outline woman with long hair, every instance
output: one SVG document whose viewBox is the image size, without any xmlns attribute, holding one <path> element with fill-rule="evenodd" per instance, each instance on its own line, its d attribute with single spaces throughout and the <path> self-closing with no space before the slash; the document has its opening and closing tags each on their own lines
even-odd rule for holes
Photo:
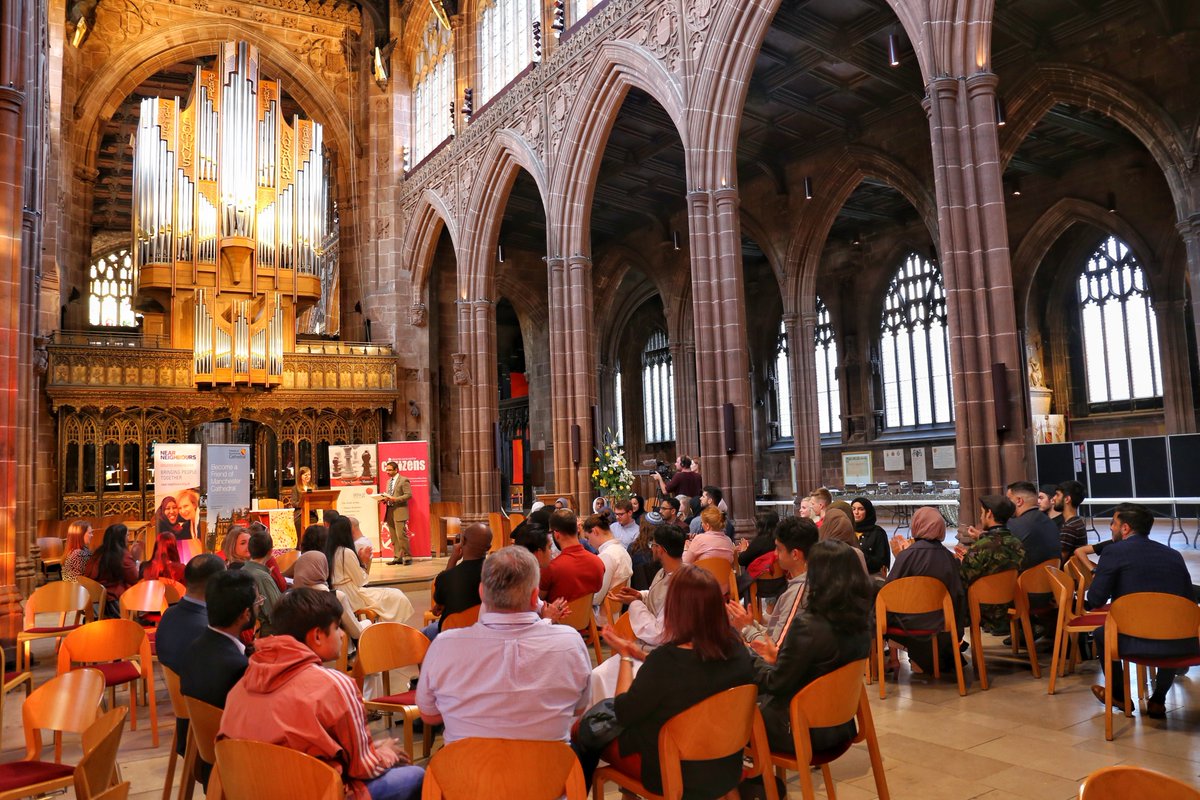
<svg viewBox="0 0 1200 800">
<path fill-rule="evenodd" d="M 169 533 L 164 532 L 158 534 L 155 542 L 154 549 L 149 559 L 141 565 L 141 579 L 147 580 L 164 578 L 182 583 L 185 566 L 180 559 L 176 537 Z"/>
<path fill-rule="evenodd" d="M 637 641 L 618 637 L 609 626 L 604 629 L 604 638 L 621 656 L 614 710 L 623 731 L 602 757 L 619 770 L 640 779 L 650 792 L 662 793 L 658 740 L 661 727 L 672 717 L 725 690 L 754 681 L 750 655 L 727 620 L 722 590 L 709 572 L 685 564 L 673 574 L 664 605 L 664 642 L 647 654 Z M 722 797 L 737 787 L 741 778 L 742 750 L 710 761 L 683 762 L 682 773 L 687 799 L 708 800 Z M 643 661 L 634 677 L 633 660 Z"/>
<path fill-rule="evenodd" d="M 312 479 L 312 473 L 310 467 L 302 466 L 297 473 L 296 481 L 291 491 L 287 506 L 294 509 L 294 523 L 297 531 L 301 530 L 313 520 L 301 520 L 303 505 L 303 494 L 314 491 L 316 487 Z M 309 516 L 316 516 L 311 511 Z"/>
<path fill-rule="evenodd" d="M 191 539 L 199 534 L 199 504 L 200 496 L 198 491 L 192 487 L 179 492 L 176 499 L 179 529 L 175 534 L 178 540 Z"/>
<path fill-rule="evenodd" d="M 92 554 L 90 546 L 93 535 L 93 526 L 85 520 L 76 520 L 70 524 L 65 542 L 64 553 L 62 564 L 62 581 L 74 582 L 82 574 Z"/>
<path fill-rule="evenodd" d="M 630 499 L 633 506 L 633 513 L 632 517 L 634 521 L 640 524 L 641 519 L 646 512 L 644 498 L 638 494 L 634 494 Z"/>
<path fill-rule="evenodd" d="M 106 588 L 111 611 L 116 611 L 110 616 L 119 616 L 119 608 L 116 604 L 123 593 L 132 585 L 138 581 L 138 570 L 135 560 L 127 548 L 128 529 L 124 524 L 116 523 L 106 528 L 101 545 L 94 552 L 88 562 L 83 574 L 100 583 Z"/>
<path fill-rule="evenodd" d="M 863 552 L 868 572 L 874 577 L 882 577 L 891 560 L 891 550 L 886 532 L 877 523 L 877 515 L 871 500 L 865 497 L 858 497 L 853 500 L 851 506 L 855 533 L 859 539 L 859 547 Z"/>
<path fill-rule="evenodd" d="M 649 588 L 650 584 L 661 567 L 652 550 L 654 529 L 664 521 L 656 511 L 644 515 L 639 525 L 638 535 L 628 548 L 632 563 L 633 573 L 630 579 L 630 587 L 643 591 Z"/>
<path fill-rule="evenodd" d="M 250 559 L 249 548 L 250 530 L 244 525 L 233 525 L 228 529 L 223 542 L 221 551 L 219 554 L 228 566 L 244 563 Z"/>
<path fill-rule="evenodd" d="M 179 506 L 177 501 L 172 495 L 167 495 L 160 504 L 155 514 L 155 521 L 156 533 L 169 533 L 178 538 L 182 532 L 183 524 L 179 518 Z"/>
<path fill-rule="evenodd" d="M 755 681 L 760 691 L 760 703 L 772 751 L 791 752 L 795 751 L 788 710 L 792 697 L 811 682 L 851 662 L 868 657 L 872 640 L 869 622 L 871 587 L 854 547 L 838 540 L 824 540 L 812 545 L 807 558 L 806 605 L 789 626 L 781 644 L 777 646 L 769 640 L 757 640 L 751 645 L 759 657 L 755 659 Z M 855 735 L 854 722 L 842 726 L 812 729 L 811 736 L 814 753 L 837 746 Z"/>
<path fill-rule="evenodd" d="M 330 523 L 325 548 L 325 553 L 329 567 L 330 588 L 344 593 L 354 612 L 369 608 L 378 614 L 380 621 L 405 623 L 413 612 L 412 604 L 401 590 L 395 588 L 367 586 L 368 577 L 362 566 L 355 548 L 351 524 L 348 518 L 340 515 Z"/>
</svg>

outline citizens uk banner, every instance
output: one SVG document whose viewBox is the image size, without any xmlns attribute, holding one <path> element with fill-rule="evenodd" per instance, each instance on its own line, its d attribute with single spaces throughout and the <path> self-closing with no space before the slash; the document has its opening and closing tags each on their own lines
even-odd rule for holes
<svg viewBox="0 0 1200 800">
<path fill-rule="evenodd" d="M 379 492 L 386 492 L 389 478 L 382 468 L 388 461 L 396 461 L 399 474 L 409 480 L 412 496 L 407 505 L 409 512 L 408 528 L 411 554 L 417 557 L 428 557 L 431 553 L 429 451 L 428 442 L 422 441 L 379 442 L 377 449 L 380 467 Z M 390 558 L 393 554 L 393 545 L 389 536 L 384 533 L 383 556 Z M 379 502 L 376 517 L 376 521 L 384 519 L 385 505 Z"/>
</svg>

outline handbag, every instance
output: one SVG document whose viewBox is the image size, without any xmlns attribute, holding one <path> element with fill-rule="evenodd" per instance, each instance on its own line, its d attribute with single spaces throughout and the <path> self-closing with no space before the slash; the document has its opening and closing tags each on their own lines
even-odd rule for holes
<svg viewBox="0 0 1200 800">
<path fill-rule="evenodd" d="M 615 698 L 605 698 L 586 711 L 580 719 L 579 726 L 574 738 L 576 743 L 585 750 L 598 752 L 617 739 L 624 729 L 617 719 L 615 712 Z"/>
</svg>

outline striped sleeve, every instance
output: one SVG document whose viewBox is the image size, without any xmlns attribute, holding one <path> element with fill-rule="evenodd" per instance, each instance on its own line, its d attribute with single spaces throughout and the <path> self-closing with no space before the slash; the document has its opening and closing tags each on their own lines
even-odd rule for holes
<svg viewBox="0 0 1200 800">
<path fill-rule="evenodd" d="M 345 712 L 334 714 L 335 718 L 327 722 L 331 734 L 344 749 L 347 773 L 350 777 L 361 780 L 370 780 L 378 777 L 394 765 L 387 757 L 377 751 L 370 737 L 366 724 L 362 698 L 354 681 L 348 676 L 332 670 L 321 669 L 331 682 L 331 691 L 335 692 L 337 697 L 336 707 Z"/>
</svg>

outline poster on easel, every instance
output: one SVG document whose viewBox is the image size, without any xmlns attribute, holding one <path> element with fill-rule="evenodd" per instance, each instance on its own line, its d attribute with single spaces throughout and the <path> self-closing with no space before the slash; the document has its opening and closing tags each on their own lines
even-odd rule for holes
<svg viewBox="0 0 1200 800">
<path fill-rule="evenodd" d="M 375 445 L 333 445 L 329 446 L 330 487 L 340 490 L 337 500 L 337 511 L 341 514 L 355 518 L 358 522 L 361 533 L 371 541 L 376 558 L 380 550 L 380 540 L 378 488 L 376 483 L 377 477 L 380 472 Z"/>
<path fill-rule="evenodd" d="M 202 445 L 159 443 L 154 448 L 155 512 L 154 522 L 155 534 L 172 533 L 179 541 L 180 556 L 183 561 L 201 551 L 204 532 L 199 530 Z"/>
<path fill-rule="evenodd" d="M 409 480 L 412 496 L 407 505 L 409 512 L 408 528 L 410 551 L 413 557 L 427 557 L 431 554 L 430 510 L 429 443 L 424 441 L 379 442 L 378 453 L 380 467 L 379 492 L 387 492 L 389 478 L 384 469 L 390 460 L 396 463 L 399 475 Z M 384 535 L 381 545 L 381 556 L 388 558 L 393 557 L 393 546 L 389 536 Z M 377 520 L 383 520 L 386 509 L 383 503 L 378 503 Z"/>
</svg>

